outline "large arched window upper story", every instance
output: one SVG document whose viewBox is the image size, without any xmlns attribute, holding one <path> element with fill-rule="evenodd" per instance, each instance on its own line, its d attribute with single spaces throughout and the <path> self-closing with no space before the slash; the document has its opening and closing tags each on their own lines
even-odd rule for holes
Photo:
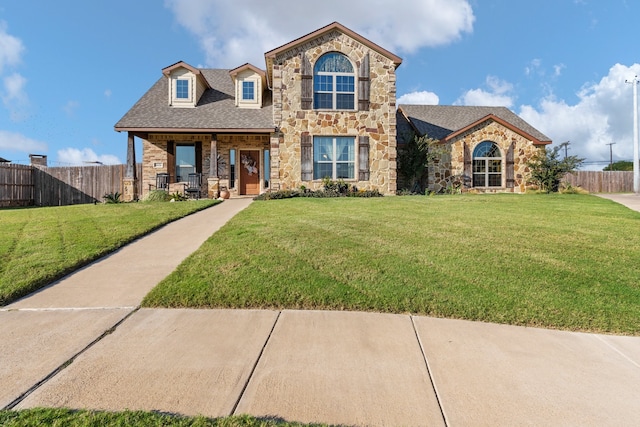
<svg viewBox="0 0 640 427">
<path fill-rule="evenodd" d="M 314 109 L 331 110 L 351 110 L 355 109 L 355 74 L 353 65 L 345 55 L 336 52 L 332 52 L 324 55 L 318 59 L 314 66 L 313 74 L 314 102 Z"/>
<path fill-rule="evenodd" d="M 502 187 L 502 155 L 500 150 L 496 144 L 490 141 L 483 141 L 474 148 L 473 155 L 473 187 Z"/>
</svg>

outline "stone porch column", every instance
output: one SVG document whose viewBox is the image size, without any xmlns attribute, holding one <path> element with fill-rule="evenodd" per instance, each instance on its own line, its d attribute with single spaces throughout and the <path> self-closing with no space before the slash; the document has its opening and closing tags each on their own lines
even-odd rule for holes
<svg viewBox="0 0 640 427">
<path fill-rule="evenodd" d="M 138 196 L 137 185 L 138 181 L 137 176 L 136 163 L 134 139 L 134 135 L 132 132 L 128 132 L 127 151 L 127 161 L 125 173 L 123 180 L 123 200 L 127 202 L 138 200 Z"/>
<path fill-rule="evenodd" d="M 219 195 L 219 181 L 218 160 L 217 139 L 217 135 L 213 133 L 211 141 L 210 160 L 209 164 L 210 164 L 209 176 L 207 182 L 207 193 L 209 198 L 217 198 Z"/>
<path fill-rule="evenodd" d="M 270 168 L 269 187 L 272 191 L 276 191 L 280 190 L 280 166 L 279 147 L 282 136 L 280 132 L 275 132 L 270 135 Z"/>
</svg>

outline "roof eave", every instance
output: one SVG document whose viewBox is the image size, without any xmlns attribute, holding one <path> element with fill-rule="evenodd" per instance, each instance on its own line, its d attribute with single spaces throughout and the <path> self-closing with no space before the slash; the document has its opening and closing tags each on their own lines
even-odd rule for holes
<svg viewBox="0 0 640 427">
<path fill-rule="evenodd" d="M 454 138 L 485 121 L 492 120 L 502 125 L 516 133 L 532 141 L 533 145 L 546 145 L 551 144 L 552 141 L 543 141 L 535 137 L 521 129 L 493 114 L 489 114 L 474 122 L 446 136 L 442 141 L 449 141 Z"/>
<path fill-rule="evenodd" d="M 128 131 L 126 132 L 162 133 L 204 133 L 202 134 L 211 133 L 273 133 L 276 127 L 262 128 L 209 128 L 205 129 L 199 128 L 159 128 L 137 127 L 128 127 L 124 126 L 120 127 L 117 126 L 113 129 L 118 132 Z"/>
<path fill-rule="evenodd" d="M 402 63 L 401 58 L 394 54 L 368 39 L 351 30 L 338 22 L 334 22 L 315 31 L 265 53 L 265 62 L 267 66 L 267 79 L 271 84 L 270 71 L 272 68 L 273 61 L 277 55 L 309 41 L 319 37 L 333 30 L 338 30 L 391 60 L 397 69 Z"/>
</svg>

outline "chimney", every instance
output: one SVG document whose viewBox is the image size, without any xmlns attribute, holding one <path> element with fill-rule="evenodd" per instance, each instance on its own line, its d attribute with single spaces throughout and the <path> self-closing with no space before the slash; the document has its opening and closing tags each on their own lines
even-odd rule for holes
<svg viewBox="0 0 640 427">
<path fill-rule="evenodd" d="M 29 154 L 31 165 L 39 168 L 42 167 L 46 168 L 47 166 L 47 156 L 45 155 Z"/>
</svg>

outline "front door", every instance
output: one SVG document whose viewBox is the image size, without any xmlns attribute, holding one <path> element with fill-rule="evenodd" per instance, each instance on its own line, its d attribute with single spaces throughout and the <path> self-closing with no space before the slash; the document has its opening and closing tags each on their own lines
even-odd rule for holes
<svg viewBox="0 0 640 427">
<path fill-rule="evenodd" d="M 259 168 L 260 150 L 240 150 L 240 181 L 239 185 L 240 187 L 239 191 L 241 195 L 258 195 L 260 192 L 260 177 Z"/>
</svg>

